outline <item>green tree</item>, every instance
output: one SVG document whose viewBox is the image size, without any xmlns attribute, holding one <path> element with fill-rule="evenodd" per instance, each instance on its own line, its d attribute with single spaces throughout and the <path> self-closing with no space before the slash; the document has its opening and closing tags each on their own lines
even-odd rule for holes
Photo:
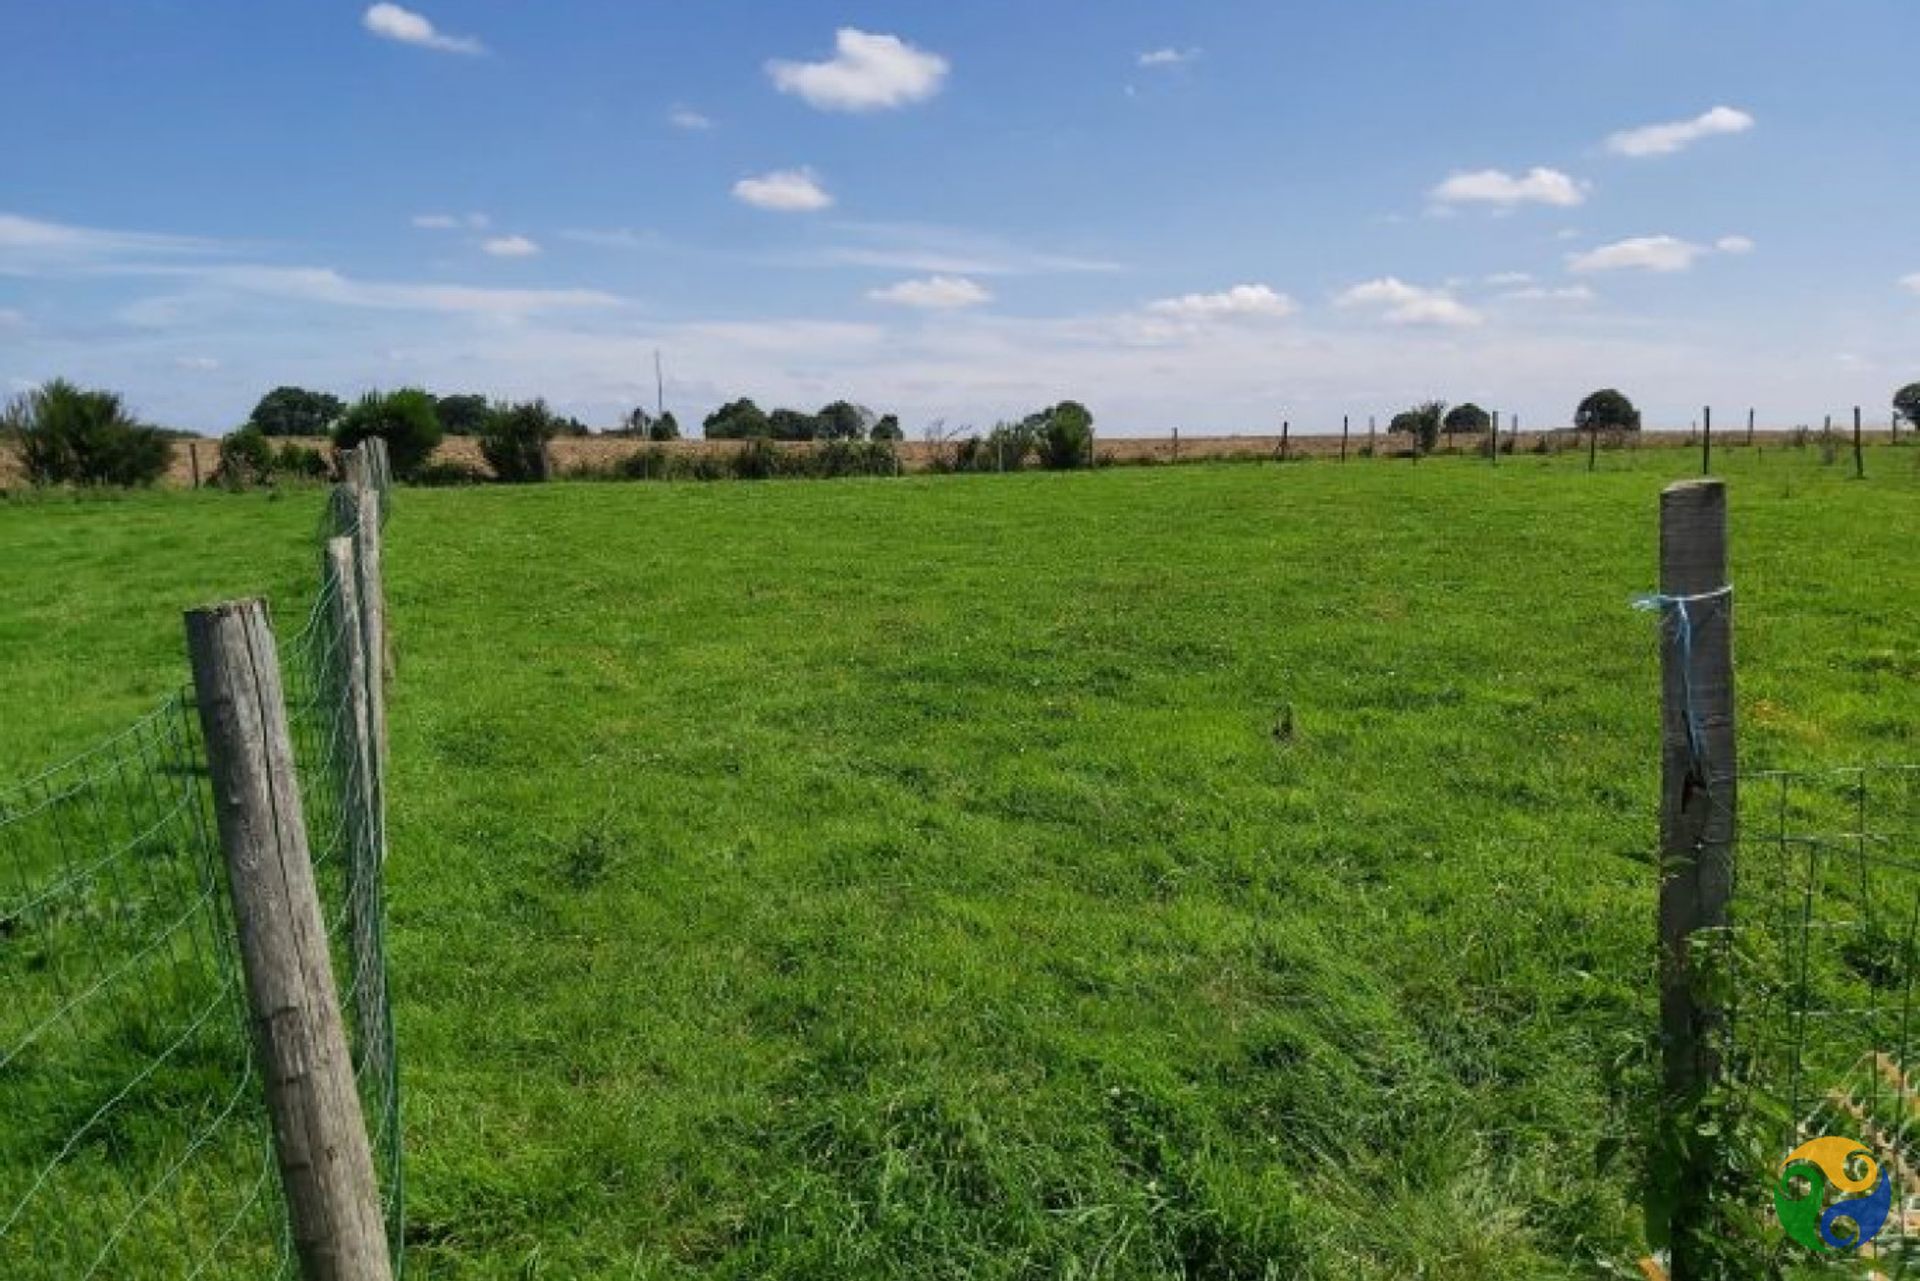
<svg viewBox="0 0 1920 1281">
<path fill-rule="evenodd" d="M 1395 414 L 1389 422 L 1389 434 L 1410 435 L 1413 439 L 1415 457 L 1431 452 L 1438 443 L 1443 426 L 1446 407 L 1444 401 L 1432 400 Z"/>
<path fill-rule="evenodd" d="M 0 415 L 0 435 L 17 438 L 27 478 L 37 485 L 64 484 L 130 486 L 149 486 L 167 471 L 172 455 L 170 443 L 158 429 L 139 423 L 128 413 L 120 396 L 107 391 L 83 389 L 61 378 L 14 398 Z"/>
<path fill-rule="evenodd" d="M 281 386 L 264 395 L 253 409 L 246 425 L 268 436 L 322 437 L 326 435 L 345 407 L 340 399 L 330 394 L 291 386 Z"/>
<path fill-rule="evenodd" d="M 845 400 L 837 400 L 820 409 L 816 416 L 819 437 L 828 440 L 859 440 L 866 437 L 874 416 L 870 410 Z"/>
<path fill-rule="evenodd" d="M 491 413 L 491 408 L 485 396 L 475 394 L 455 394 L 437 398 L 435 407 L 443 432 L 452 436 L 472 436 L 482 434 Z"/>
<path fill-rule="evenodd" d="M 880 417 L 871 428 L 870 439 L 876 441 L 887 441 L 898 442 L 904 440 L 904 433 L 896 415 L 890 413 Z"/>
<path fill-rule="evenodd" d="M 648 439 L 656 442 L 680 440 L 681 434 L 675 415 L 670 411 L 666 411 L 649 425 Z"/>
<path fill-rule="evenodd" d="M 743 397 L 713 410 L 703 421 L 703 434 L 708 439 L 744 439 L 769 436 L 771 430 L 767 416 L 751 399 Z"/>
<path fill-rule="evenodd" d="M 821 425 L 818 419 L 811 415 L 787 408 L 776 408 L 767 417 L 769 432 L 775 441 L 804 441 L 816 439 L 820 435 Z"/>
<path fill-rule="evenodd" d="M 1580 402 L 1576 412 L 1574 424 L 1577 429 L 1594 432 L 1607 431 L 1638 431 L 1642 421 L 1639 411 L 1625 395 L 1614 389 L 1608 388 L 1595 391 Z"/>
<path fill-rule="evenodd" d="M 1915 427 L 1920 429 L 1920 382 L 1914 382 L 1900 389 L 1893 398 L 1892 406 L 1897 415 Z"/>
<path fill-rule="evenodd" d="M 367 438 L 378 436 L 385 440 L 393 473 L 401 479 L 417 478 L 443 437 L 433 396 L 423 390 L 407 388 L 388 393 L 368 392 L 347 409 L 333 428 L 333 441 L 339 449 L 353 448 Z"/>
<path fill-rule="evenodd" d="M 1067 399 L 1039 414 L 1036 429 L 1039 455 L 1044 466 L 1056 470 L 1079 468 L 1092 465 L 1093 417 L 1085 405 Z"/>
<path fill-rule="evenodd" d="M 271 482 L 274 471 L 274 452 L 267 436 L 257 428 L 249 425 L 222 438 L 219 447 L 218 463 L 214 475 L 216 482 L 231 489 L 242 489 Z"/>
<path fill-rule="evenodd" d="M 480 435 L 481 453 L 498 480 L 513 483 L 544 481 L 550 478 L 550 456 L 547 445 L 563 431 L 563 423 L 541 399 L 528 402 L 496 405 L 490 408 Z"/>
<path fill-rule="evenodd" d="M 1443 420 L 1443 430 L 1447 435 L 1464 434 L 1484 434 L 1490 430 L 1492 421 L 1489 413 L 1474 403 L 1468 402 L 1456 406 L 1447 412 Z"/>
</svg>

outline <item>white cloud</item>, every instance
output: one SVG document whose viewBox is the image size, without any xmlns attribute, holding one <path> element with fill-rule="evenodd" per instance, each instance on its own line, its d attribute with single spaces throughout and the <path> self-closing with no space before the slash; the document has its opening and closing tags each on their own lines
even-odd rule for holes
<svg viewBox="0 0 1920 1281">
<path fill-rule="evenodd" d="M 1705 247 L 1667 235 L 1623 239 L 1570 257 L 1568 263 L 1570 270 L 1581 273 L 1636 269 L 1666 273 L 1685 271 L 1691 268 L 1696 259 L 1709 251 Z"/>
<path fill-rule="evenodd" d="M 1157 314 L 1186 320 L 1205 321 L 1251 318 L 1279 319 L 1292 315 L 1297 309 L 1292 299 L 1264 284 L 1242 284 L 1223 291 L 1211 293 L 1194 293 L 1158 300 L 1149 304 L 1149 310 Z"/>
<path fill-rule="evenodd" d="M 1137 65 L 1144 68 L 1165 67 L 1172 67 L 1190 64 L 1201 56 L 1202 50 L 1197 47 L 1181 49 L 1170 46 L 1138 54 Z"/>
<path fill-rule="evenodd" d="M 502 257 L 531 257 L 541 253 L 541 248 L 538 243 L 523 235 L 515 234 L 486 239 L 481 246 L 484 252 L 491 256 Z"/>
<path fill-rule="evenodd" d="M 411 225 L 417 229 L 430 230 L 446 230 L 464 227 L 477 230 L 489 227 L 491 219 L 485 214 L 475 212 L 463 216 L 440 213 L 419 214 L 412 217 Z"/>
<path fill-rule="evenodd" d="M 706 115 L 694 109 L 683 106 L 676 106 L 669 111 L 668 121 L 677 128 L 690 131 L 705 131 L 714 127 L 714 122 Z"/>
<path fill-rule="evenodd" d="M 818 109 L 857 112 L 903 106 L 930 98 L 939 91 L 950 68 L 946 58 L 917 48 L 890 34 L 872 34 L 849 27 L 836 32 L 836 57 L 822 62 L 769 61 L 765 68 L 779 91 L 794 94 Z"/>
<path fill-rule="evenodd" d="M 1730 235 L 1722 237 L 1715 242 L 1715 248 L 1721 252 L 1734 255 L 1743 255 L 1753 252 L 1756 247 L 1755 241 L 1745 235 Z"/>
<path fill-rule="evenodd" d="M 395 4 L 382 2 L 371 5 L 363 14 L 363 25 L 372 34 L 385 39 L 446 52 L 473 55 L 483 54 L 486 48 L 475 38 L 444 35 L 424 16 Z"/>
<path fill-rule="evenodd" d="M 1615 154 L 1636 158 L 1672 154 L 1708 137 L 1743 133 L 1755 125 L 1754 117 L 1744 111 L 1724 106 L 1717 106 L 1691 120 L 1663 123 L 1616 132 L 1606 139 L 1606 148 Z"/>
<path fill-rule="evenodd" d="M 560 232 L 561 239 L 606 248 L 634 249 L 663 247 L 666 243 L 665 238 L 652 231 L 637 231 L 623 227 L 602 230 L 590 229 L 567 229 Z"/>
<path fill-rule="evenodd" d="M 1530 273 L 1522 271 L 1509 271 L 1490 274 L 1484 278 L 1487 285 L 1508 287 L 1532 284 L 1533 277 Z"/>
<path fill-rule="evenodd" d="M 980 305 L 991 300 L 992 295 L 977 283 L 963 277 L 947 276 L 933 276 L 928 278 L 904 280 L 888 286 L 869 291 L 867 295 L 872 300 L 923 309 L 948 310 Z"/>
<path fill-rule="evenodd" d="M 204 356 L 181 356 L 175 358 L 173 363 L 181 369 L 199 372 L 210 372 L 220 368 L 221 362 L 216 358 Z"/>
<path fill-rule="evenodd" d="M 236 265 L 188 269 L 148 269 L 140 274 L 186 277 L 204 290 L 221 290 L 298 302 L 319 303 L 355 308 L 491 316 L 517 316 L 537 313 L 615 307 L 621 304 L 619 297 L 599 291 L 582 289 L 499 289 L 458 285 L 371 281 L 348 277 L 331 268 Z"/>
<path fill-rule="evenodd" d="M 0 212 L 0 274 L 32 274 L 43 269 L 74 266 L 140 255 L 165 256 L 208 253 L 218 248 L 216 242 L 200 238 L 157 233 L 119 231 L 48 222 Z"/>
<path fill-rule="evenodd" d="M 732 192 L 736 199 L 759 208 L 780 211 L 817 211 L 830 207 L 834 202 L 811 169 L 773 171 L 760 176 L 743 179 L 735 183 Z"/>
<path fill-rule="evenodd" d="M 1501 295 L 1504 299 L 1520 301 L 1569 302 L 1590 302 L 1597 296 L 1589 286 L 1580 284 L 1566 287 L 1551 287 L 1533 286 L 1512 290 Z"/>
<path fill-rule="evenodd" d="M 1431 198 L 1442 205 L 1480 203 L 1510 208 L 1527 202 L 1560 207 L 1580 206 L 1586 195 L 1586 186 L 1563 172 L 1545 167 L 1534 167 L 1525 174 L 1516 176 L 1497 169 L 1455 172 L 1432 190 Z"/>
<path fill-rule="evenodd" d="M 1920 294 L 1920 272 L 1904 276 L 1899 283 L 1908 290 L 1916 294 Z"/>
<path fill-rule="evenodd" d="M 1356 285 L 1335 296 L 1336 305 L 1344 307 L 1362 307 L 1376 309 L 1388 323 L 1409 326 L 1466 327 L 1481 324 L 1482 316 L 1444 291 L 1411 285 L 1389 275 Z"/>
<path fill-rule="evenodd" d="M 1121 270 L 1123 265 L 1109 259 L 1036 250 L 990 234 L 955 227 L 908 222 L 835 221 L 832 227 L 857 243 L 837 245 L 788 262 L 805 266 L 858 266 L 935 274 L 968 276 L 1103 273 Z"/>
</svg>

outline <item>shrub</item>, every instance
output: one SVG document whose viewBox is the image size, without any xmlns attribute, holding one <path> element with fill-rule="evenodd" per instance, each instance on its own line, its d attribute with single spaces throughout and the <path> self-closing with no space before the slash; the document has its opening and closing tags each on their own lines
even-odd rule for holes
<svg viewBox="0 0 1920 1281">
<path fill-rule="evenodd" d="M 1475 403 L 1468 402 L 1454 407 L 1445 414 L 1443 421 L 1443 429 L 1446 434 L 1484 434 L 1491 429 L 1491 415 Z"/>
<path fill-rule="evenodd" d="M 436 402 L 436 412 L 444 434 L 456 436 L 472 436 L 482 434 L 491 409 L 485 396 L 474 394 L 458 394 L 440 397 Z"/>
<path fill-rule="evenodd" d="M 1893 396 L 1892 406 L 1897 416 L 1916 428 L 1920 428 L 1920 381 L 1906 385 Z"/>
<path fill-rule="evenodd" d="M 485 472 L 467 462 L 454 460 L 431 461 L 421 467 L 412 477 L 412 483 L 427 487 L 452 487 L 485 484 L 489 478 Z"/>
<path fill-rule="evenodd" d="M 399 479 L 416 479 L 443 437 L 433 397 L 423 390 L 403 389 L 388 393 L 368 392 L 350 407 L 334 426 L 333 441 L 337 448 L 353 448 L 366 439 L 377 436 L 385 440 L 392 470 Z"/>
<path fill-rule="evenodd" d="M 729 461 L 732 473 L 735 477 L 745 480 L 758 480 L 771 478 L 779 472 L 781 464 L 780 452 L 765 436 L 757 436 L 750 439 L 745 447 L 733 455 Z"/>
<path fill-rule="evenodd" d="M 1608 388 L 1596 391 L 1587 396 L 1577 408 L 1574 424 L 1577 429 L 1587 431 L 1638 431 L 1642 421 L 1639 411 L 1625 395 L 1614 389 Z"/>
<path fill-rule="evenodd" d="M 904 440 L 904 434 L 896 414 L 885 414 L 874 423 L 870 433 L 870 440 L 897 442 Z"/>
<path fill-rule="evenodd" d="M 61 378 L 17 397 L 0 414 L 0 434 L 17 436 L 27 478 L 36 485 L 65 484 L 131 486 L 149 486 L 167 471 L 171 458 L 171 446 L 161 431 L 137 422 L 126 410 L 121 397 L 108 391 L 83 389 Z"/>
<path fill-rule="evenodd" d="M 243 489 L 271 482 L 274 469 L 273 449 L 266 435 L 257 428 L 250 426 L 222 437 L 219 448 L 219 458 L 214 477 L 216 483 L 231 489 Z"/>
<path fill-rule="evenodd" d="M 510 483 L 538 482 L 549 479 L 551 468 L 548 445 L 561 431 L 561 424 L 543 400 L 497 405 L 489 410 L 480 438 L 481 453 L 497 479 Z"/>
<path fill-rule="evenodd" d="M 767 416 L 752 400 L 744 397 L 719 407 L 703 420 L 703 433 L 707 439 L 745 439 L 768 436 L 771 430 Z"/>
<path fill-rule="evenodd" d="M 1398 434 L 1409 435 L 1413 440 L 1413 451 L 1416 457 L 1431 452 L 1437 443 L 1441 434 L 1446 406 L 1442 401 L 1435 400 L 1422 403 L 1394 415 L 1390 421 L 1388 431 L 1390 435 Z"/>
<path fill-rule="evenodd" d="M 253 410 L 246 425 L 267 436 L 325 436 L 344 408 L 343 401 L 331 394 L 290 386 L 281 386 L 264 395 Z"/>
<path fill-rule="evenodd" d="M 898 471 L 897 455 L 890 441 L 868 441 L 833 439 L 825 442 L 807 457 L 807 474 L 822 478 L 893 475 Z"/>
<path fill-rule="evenodd" d="M 321 450 L 289 441 L 282 444 L 273 457 L 273 470 L 278 475 L 285 475 L 308 480 L 323 480 L 331 475 L 332 467 L 329 459 Z"/>
<path fill-rule="evenodd" d="M 1063 401 L 1038 415 L 1039 421 L 1035 424 L 1038 450 L 1043 466 L 1055 470 L 1079 468 L 1091 465 L 1093 441 L 1093 416 L 1083 405 L 1075 401 Z"/>
</svg>

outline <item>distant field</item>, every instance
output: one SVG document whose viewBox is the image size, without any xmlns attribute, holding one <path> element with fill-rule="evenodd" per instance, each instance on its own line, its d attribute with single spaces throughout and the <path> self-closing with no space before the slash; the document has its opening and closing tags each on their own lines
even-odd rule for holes
<svg viewBox="0 0 1920 1281">
<path fill-rule="evenodd" d="M 392 694 L 392 974 L 407 1085 L 412 1275 L 428 1277 L 1588 1277 L 1638 1250 L 1637 1150 L 1649 1079 L 1657 701 L 1654 624 L 1627 602 L 1653 585 L 1656 494 L 1689 457 L 1655 451 L 1583 457 L 1253 465 L 839 482 L 607 484 L 400 492 L 386 547 L 399 670 Z M 1729 451 L 1742 746 L 1747 763 L 1789 766 L 1920 759 L 1920 448 L 1873 448 L 1863 483 L 1813 449 Z M 0 776 L 19 775 L 112 729 L 184 678 L 178 611 L 218 595 L 267 590 L 288 620 L 304 606 L 317 493 L 0 501 Z"/>
</svg>

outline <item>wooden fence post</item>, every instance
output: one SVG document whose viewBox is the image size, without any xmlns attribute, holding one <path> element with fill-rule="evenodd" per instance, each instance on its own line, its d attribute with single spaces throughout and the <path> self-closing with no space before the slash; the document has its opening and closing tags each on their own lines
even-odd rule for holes
<svg viewBox="0 0 1920 1281">
<path fill-rule="evenodd" d="M 1283 462 L 1287 461 L 1288 456 L 1290 423 L 1287 419 L 1283 421 L 1280 445 L 1280 460 Z"/>
<path fill-rule="evenodd" d="M 1857 479 L 1864 479 L 1864 461 L 1862 437 L 1862 412 L 1860 406 L 1855 406 L 1853 410 L 1853 448 Z"/>
<path fill-rule="evenodd" d="M 1497 466 L 1499 447 L 1499 410 L 1494 410 L 1491 415 L 1488 437 L 1488 450 L 1491 465 Z"/>
<path fill-rule="evenodd" d="M 202 486 L 201 470 L 197 452 L 197 441 L 188 441 L 188 448 L 190 464 L 192 488 L 196 490 Z"/>
<path fill-rule="evenodd" d="M 391 1270 L 367 1133 L 351 1066 L 307 841 L 274 640 L 265 603 L 255 598 L 195 610 L 186 614 L 186 630 L 252 1025 L 272 1123 L 274 1147 L 301 1272 L 306 1281 L 391 1281 Z"/>
<path fill-rule="evenodd" d="M 1344 463 L 1347 459 L 1350 428 L 1350 415 L 1343 415 L 1340 454 L 1340 462 Z"/>
<path fill-rule="evenodd" d="M 1711 471 L 1712 425 L 1711 406 L 1704 406 L 1702 421 L 1703 425 L 1702 444 L 1702 475 L 1709 475 Z"/>
<path fill-rule="evenodd" d="M 371 489 L 361 489 L 356 495 L 358 519 L 354 526 L 356 574 L 366 662 L 369 715 L 382 777 L 389 748 L 389 741 L 384 691 L 393 666 L 387 633 L 378 494 Z"/>
<path fill-rule="evenodd" d="M 1748 415 L 1746 439 L 1746 445 L 1753 446 L 1755 439 L 1755 410 L 1750 407 Z"/>
<path fill-rule="evenodd" d="M 1737 771 L 1732 650 L 1733 602 L 1727 576 L 1727 512 L 1725 484 L 1713 479 L 1672 484 L 1662 492 L 1660 510 L 1660 580 L 1662 695 L 1661 850 L 1658 917 L 1660 941 L 1660 1006 L 1663 1079 L 1662 1175 L 1667 1182 L 1673 1281 L 1697 1281 L 1711 1275 L 1703 1250 L 1711 1235 L 1709 1196 L 1716 1159 L 1693 1126 L 1701 1101 L 1721 1073 L 1718 1039 L 1724 1015 L 1704 987 L 1693 949 L 1695 932 L 1728 925 L 1737 829 Z"/>
<path fill-rule="evenodd" d="M 1179 459 L 1179 429 L 1176 427 L 1172 429 L 1172 462 L 1177 463 Z"/>
</svg>

